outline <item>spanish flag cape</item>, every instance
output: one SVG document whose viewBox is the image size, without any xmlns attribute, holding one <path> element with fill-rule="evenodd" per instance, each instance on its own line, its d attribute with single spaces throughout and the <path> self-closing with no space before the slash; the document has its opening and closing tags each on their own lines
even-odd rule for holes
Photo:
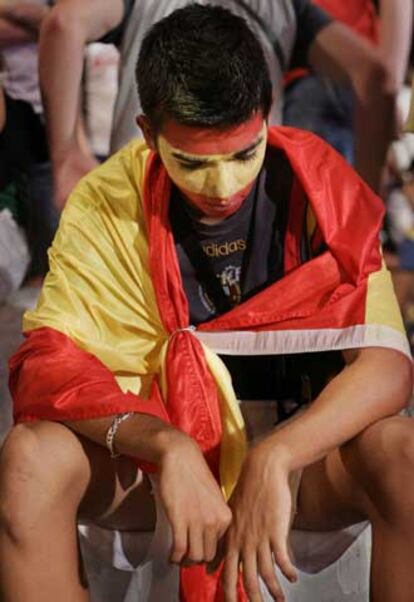
<svg viewBox="0 0 414 602">
<path fill-rule="evenodd" d="M 24 314 L 25 341 L 10 362 L 15 421 L 88 419 L 132 411 L 158 416 L 193 436 L 201 448 L 227 500 L 231 494 L 247 449 L 243 422 L 227 370 L 216 353 L 239 354 L 278 354 L 376 346 L 389 347 L 410 355 L 389 274 L 383 266 L 378 237 L 383 217 L 382 203 L 334 150 L 310 133 L 289 128 L 270 129 L 268 144 L 284 151 L 292 167 L 294 176 L 284 253 L 285 277 L 229 312 L 195 328 L 190 325 L 187 299 L 184 293 L 168 215 L 171 182 L 157 154 L 151 153 L 143 143 L 134 141 L 80 182 L 65 208 L 50 254 L 50 267 L 37 308 Z M 212 602 L 221 599 L 216 576 L 208 577 L 203 566 L 182 570 L 180 596 L 187 602 Z M 300 254 L 304 230 L 313 249 L 324 243 L 325 252 L 302 264 Z M 245 599 L 240 586 L 239 600 Z"/>
</svg>

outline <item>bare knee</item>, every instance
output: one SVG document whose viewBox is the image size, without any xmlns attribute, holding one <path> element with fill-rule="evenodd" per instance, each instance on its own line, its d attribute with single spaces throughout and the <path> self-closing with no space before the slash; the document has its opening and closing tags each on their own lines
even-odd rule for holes
<svg viewBox="0 0 414 602">
<path fill-rule="evenodd" d="M 389 522 L 398 523 L 410 521 L 414 525 L 412 511 L 414 500 L 414 423 L 410 418 L 392 417 L 378 422 L 370 427 L 343 448 L 343 457 L 344 463 L 366 493 L 371 505 L 374 514 Z"/>
<path fill-rule="evenodd" d="M 87 463 L 82 461 L 82 447 L 73 434 L 65 427 L 56 423 L 42 422 L 28 425 L 24 424 L 16 426 L 8 436 L 1 451 L 0 460 L 0 531 L 17 541 L 25 540 L 41 526 L 42 522 L 56 515 L 58 510 L 75 516 L 78 505 L 88 483 Z"/>
</svg>

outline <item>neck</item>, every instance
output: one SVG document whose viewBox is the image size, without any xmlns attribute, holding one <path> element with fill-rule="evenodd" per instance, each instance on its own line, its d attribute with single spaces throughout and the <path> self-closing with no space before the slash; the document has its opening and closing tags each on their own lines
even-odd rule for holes
<svg viewBox="0 0 414 602">
<path fill-rule="evenodd" d="M 227 218 L 212 218 L 204 216 L 200 217 L 202 218 L 198 218 L 198 221 L 203 224 L 210 225 L 215 225 L 225 220 Z"/>
</svg>

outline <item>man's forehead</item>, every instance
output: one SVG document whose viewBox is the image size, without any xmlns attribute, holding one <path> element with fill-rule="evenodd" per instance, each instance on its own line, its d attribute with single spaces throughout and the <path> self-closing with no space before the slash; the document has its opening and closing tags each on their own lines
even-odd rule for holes
<svg viewBox="0 0 414 602">
<path fill-rule="evenodd" d="M 171 119 L 167 120 L 162 127 L 161 135 L 174 150 L 190 155 L 215 155 L 236 153 L 252 144 L 262 131 L 264 124 L 264 120 L 261 113 L 256 113 L 251 119 L 236 126 L 224 129 L 209 127 L 195 127 L 180 124 Z"/>
</svg>

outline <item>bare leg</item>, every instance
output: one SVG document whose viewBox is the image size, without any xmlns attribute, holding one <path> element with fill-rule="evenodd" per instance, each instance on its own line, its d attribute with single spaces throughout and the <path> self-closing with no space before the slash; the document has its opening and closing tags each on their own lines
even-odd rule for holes
<svg viewBox="0 0 414 602">
<path fill-rule="evenodd" d="M 40 422 L 29 425 L 20 425 L 13 430 L 5 442 L 0 458 L 0 589 L 3 602 L 87 602 L 89 598 L 79 556 L 76 523 L 79 512 L 87 519 L 105 525 L 141 530 L 153 530 L 155 513 L 151 496 L 141 474 L 130 460 L 124 458 L 115 463 L 104 448 L 81 439 L 64 426 L 56 423 Z M 129 500 L 133 498 L 133 511 Z"/>
<path fill-rule="evenodd" d="M 320 462 L 305 469 L 299 493 L 298 512 L 294 525 L 301 529 L 330 530 L 369 518 L 373 528 L 373 545 L 371 575 L 371 602 L 412 602 L 414 589 L 413 557 L 414 553 L 414 421 L 408 418 L 394 417 L 376 423 L 350 442 Z"/>
</svg>

